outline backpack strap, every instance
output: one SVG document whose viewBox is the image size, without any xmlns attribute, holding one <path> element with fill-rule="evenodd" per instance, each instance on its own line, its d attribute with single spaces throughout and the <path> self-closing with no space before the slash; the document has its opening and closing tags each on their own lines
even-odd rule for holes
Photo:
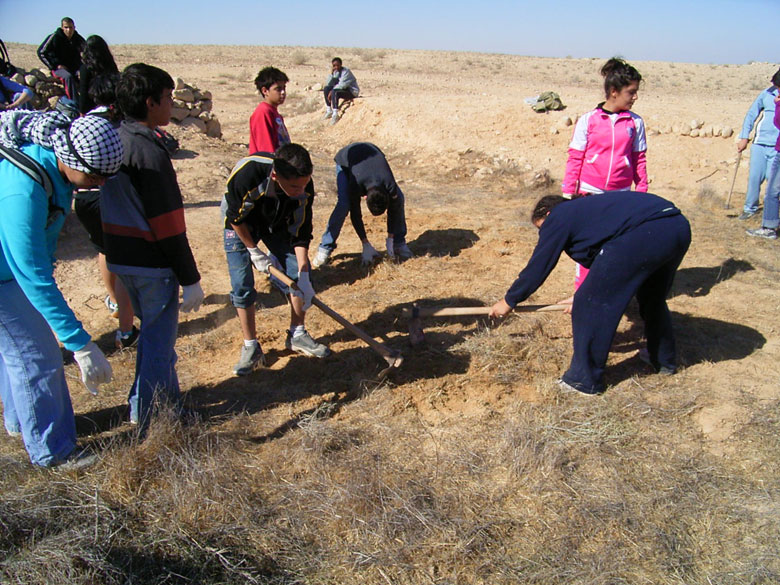
<svg viewBox="0 0 780 585">
<path fill-rule="evenodd" d="M 54 188 L 50 177 L 41 164 L 25 153 L 21 151 L 0 144 L 0 160 L 5 159 L 26 174 L 43 188 L 46 193 L 48 202 L 48 214 L 46 227 L 48 227 L 65 211 L 60 207 L 55 205 L 53 201 Z"/>
</svg>

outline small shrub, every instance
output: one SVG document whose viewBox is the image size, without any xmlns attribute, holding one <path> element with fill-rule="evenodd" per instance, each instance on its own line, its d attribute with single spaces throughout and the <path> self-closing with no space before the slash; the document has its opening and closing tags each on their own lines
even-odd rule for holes
<svg viewBox="0 0 780 585">
<path fill-rule="evenodd" d="M 292 63 L 299 66 L 306 64 L 306 54 L 302 51 L 296 49 L 291 56 Z"/>
</svg>

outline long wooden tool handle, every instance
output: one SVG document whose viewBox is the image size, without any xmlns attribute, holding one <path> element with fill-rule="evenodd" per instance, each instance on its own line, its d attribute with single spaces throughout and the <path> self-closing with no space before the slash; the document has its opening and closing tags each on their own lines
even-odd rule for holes
<svg viewBox="0 0 780 585">
<path fill-rule="evenodd" d="M 492 307 L 486 306 L 484 307 L 463 307 L 429 308 L 421 307 L 416 310 L 412 309 L 407 309 L 409 317 L 415 315 L 421 317 L 456 316 L 462 316 L 485 315 L 489 314 Z M 554 304 L 550 305 L 518 305 L 512 310 L 515 312 L 534 312 L 563 311 L 572 306 L 564 304 Z"/>
<path fill-rule="evenodd" d="M 725 209 L 730 209 L 730 202 L 736 181 L 742 155 L 742 151 L 738 152 L 737 160 L 735 165 L 735 169 L 734 176 L 732 182 L 725 205 Z"/>
<path fill-rule="evenodd" d="M 365 342 L 385 359 L 397 357 L 398 353 L 377 341 L 360 328 L 347 320 L 320 300 L 316 296 L 312 299 L 312 303 L 329 316 L 335 320 Z M 273 266 L 269 266 L 269 270 L 270 274 L 291 288 L 298 289 L 297 284 L 283 272 Z"/>
</svg>

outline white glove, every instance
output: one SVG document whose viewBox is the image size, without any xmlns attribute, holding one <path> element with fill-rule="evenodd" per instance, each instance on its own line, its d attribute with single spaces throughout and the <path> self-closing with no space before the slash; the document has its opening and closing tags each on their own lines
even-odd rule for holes
<svg viewBox="0 0 780 585">
<path fill-rule="evenodd" d="M 81 371 L 82 376 L 82 380 L 89 392 L 94 395 L 98 395 L 98 385 L 110 382 L 112 378 L 112 367 L 103 353 L 94 342 L 90 341 L 82 348 L 74 352 L 74 357 Z"/>
<path fill-rule="evenodd" d="M 254 247 L 255 248 L 247 248 L 252 263 L 259 272 L 267 274 L 269 273 L 269 267 L 272 263 L 272 260 L 258 248 Z"/>
<path fill-rule="evenodd" d="M 296 296 L 302 297 L 304 301 L 303 311 L 310 309 L 315 293 L 311 284 L 308 271 L 300 271 L 297 283 L 298 290 L 293 293 Z"/>
<path fill-rule="evenodd" d="M 199 282 L 197 282 L 191 285 L 182 286 L 183 297 L 182 299 L 181 310 L 186 313 L 191 311 L 196 312 L 198 311 L 204 299 L 204 293 Z"/>
<path fill-rule="evenodd" d="M 386 240 L 386 247 L 388 256 L 392 259 L 396 258 L 395 257 L 394 248 L 394 238 L 390 235 Z"/>
<path fill-rule="evenodd" d="M 373 264 L 374 260 L 379 256 L 379 252 L 374 248 L 370 242 L 364 242 L 362 252 L 362 258 L 361 262 L 363 266 Z"/>
</svg>

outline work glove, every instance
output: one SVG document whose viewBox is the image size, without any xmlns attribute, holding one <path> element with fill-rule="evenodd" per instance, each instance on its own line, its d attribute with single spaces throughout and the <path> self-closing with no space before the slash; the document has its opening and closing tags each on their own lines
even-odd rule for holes
<svg viewBox="0 0 780 585">
<path fill-rule="evenodd" d="M 94 342 L 90 341 L 84 347 L 74 352 L 74 357 L 81 371 L 82 376 L 82 380 L 89 392 L 93 395 L 98 395 L 98 385 L 109 382 L 112 378 L 112 367 L 103 353 Z"/>
<path fill-rule="evenodd" d="M 394 240 L 393 236 L 390 236 L 386 238 L 386 248 L 388 256 L 392 259 L 396 258 L 395 257 L 394 246 Z"/>
<path fill-rule="evenodd" d="M 362 251 L 361 260 L 362 265 L 366 266 L 373 264 L 374 260 L 380 255 L 378 251 L 374 248 L 370 242 L 364 242 Z"/>
<path fill-rule="evenodd" d="M 259 272 L 267 274 L 269 273 L 269 267 L 272 263 L 271 259 L 257 247 L 252 248 L 247 248 L 248 252 L 249 252 L 251 261 L 254 266 Z"/>
<path fill-rule="evenodd" d="M 204 293 L 199 282 L 197 282 L 191 285 L 182 286 L 183 297 L 182 299 L 181 310 L 186 313 L 189 312 L 197 312 L 199 309 L 204 299 Z"/>
<path fill-rule="evenodd" d="M 304 299 L 304 303 L 303 310 L 305 311 L 310 308 L 315 294 L 314 290 L 311 284 L 308 271 L 301 271 L 298 278 L 297 285 L 298 290 L 293 292 L 294 295 Z"/>
</svg>

